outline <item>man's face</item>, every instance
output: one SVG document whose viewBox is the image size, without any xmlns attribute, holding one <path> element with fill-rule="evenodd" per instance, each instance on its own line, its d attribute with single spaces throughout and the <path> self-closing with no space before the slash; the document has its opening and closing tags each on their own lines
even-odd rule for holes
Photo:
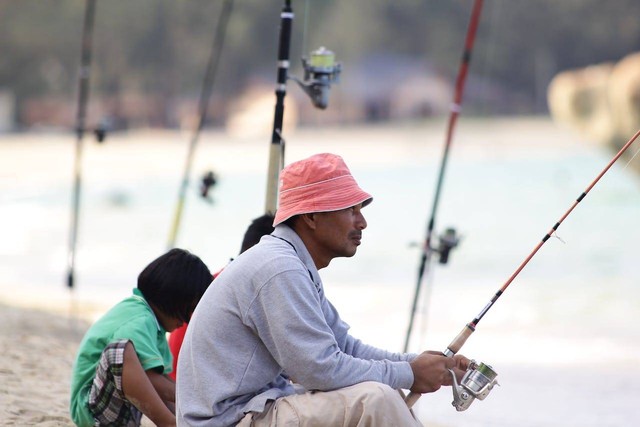
<svg viewBox="0 0 640 427">
<path fill-rule="evenodd" d="M 317 227 L 315 235 L 316 237 L 317 249 L 327 258 L 327 262 L 336 257 L 350 257 L 355 255 L 358 246 L 360 245 L 362 237 L 362 230 L 367 227 L 367 223 L 361 211 L 363 205 L 361 204 L 342 210 L 331 212 L 315 213 Z"/>
</svg>

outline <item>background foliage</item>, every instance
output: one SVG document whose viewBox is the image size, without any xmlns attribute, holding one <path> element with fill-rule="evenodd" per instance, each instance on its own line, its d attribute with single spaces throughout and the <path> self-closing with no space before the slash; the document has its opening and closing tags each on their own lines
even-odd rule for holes
<svg viewBox="0 0 640 427">
<path fill-rule="evenodd" d="M 640 48 L 640 3 L 636 0 L 535 0 L 486 0 L 472 62 L 468 102 L 476 113 L 489 114 L 510 112 L 528 114 L 546 112 L 546 88 L 551 78 L 559 71 L 605 61 L 615 61 Z M 130 92 L 159 95 L 164 99 L 197 99 L 223 0 L 98 0 L 94 41 L 94 62 L 91 79 L 92 98 Z M 454 82 L 473 0 L 342 0 L 293 0 L 295 19 L 291 54 L 292 64 L 297 65 L 300 57 L 321 45 L 331 47 L 343 64 L 343 74 L 349 73 L 351 65 L 373 54 L 393 54 L 426 61 Z M 11 90 L 19 108 L 27 99 L 52 96 L 75 104 L 82 24 L 85 2 L 77 0 L 0 0 L 0 90 Z M 216 97 L 224 101 L 232 98 L 251 81 L 258 79 L 275 83 L 275 65 L 281 0 L 235 0 L 215 89 Z M 497 89 L 495 96 L 474 96 L 473 85 Z"/>
</svg>

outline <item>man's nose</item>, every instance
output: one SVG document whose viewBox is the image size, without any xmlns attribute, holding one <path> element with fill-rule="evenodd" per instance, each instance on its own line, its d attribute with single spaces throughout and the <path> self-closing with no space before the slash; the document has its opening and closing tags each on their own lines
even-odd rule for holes
<svg viewBox="0 0 640 427">
<path fill-rule="evenodd" d="M 367 222 L 364 216 L 360 211 L 357 218 L 357 225 L 358 229 L 362 230 L 366 228 L 367 226 Z"/>
</svg>

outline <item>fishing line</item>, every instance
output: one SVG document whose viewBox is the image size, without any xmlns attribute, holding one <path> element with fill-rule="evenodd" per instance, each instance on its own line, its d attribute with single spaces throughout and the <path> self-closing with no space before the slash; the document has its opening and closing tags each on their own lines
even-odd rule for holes
<svg viewBox="0 0 640 427">
<path fill-rule="evenodd" d="M 552 236 L 553 237 L 560 241 L 561 243 L 566 244 L 566 242 L 556 233 L 558 232 L 554 232 Z"/>
<path fill-rule="evenodd" d="M 418 336 L 418 348 L 423 348 L 425 347 L 423 339 L 428 335 L 426 334 L 429 314 L 428 305 L 433 288 L 426 286 L 424 291 L 425 295 L 423 298 L 423 305 L 421 309 L 421 314 L 420 319 L 422 320 L 420 323 L 420 332 Z M 427 274 L 425 281 L 428 283 L 434 283 L 435 269 L 428 269 Z"/>
<path fill-rule="evenodd" d="M 206 120 L 209 102 L 211 95 L 221 55 L 224 45 L 224 40 L 227 26 L 231 13 L 233 0 L 225 0 L 220 15 L 216 28 L 211 51 L 206 70 L 199 102 L 199 118 L 189 145 L 183 176 L 180 187 L 173 220 L 168 242 L 168 249 L 172 249 L 175 245 L 183 211 L 189 182 L 195 149 L 202 129 Z"/>
<path fill-rule="evenodd" d="M 635 158 L 640 152 L 640 148 L 638 148 L 638 149 L 633 155 L 631 158 L 625 165 L 622 169 L 623 170 L 625 170 L 629 165 Z"/>
<path fill-rule="evenodd" d="M 303 24 L 303 28 L 301 48 L 301 57 L 304 57 L 307 51 L 308 51 L 307 34 L 308 27 L 309 7 L 309 0 L 306 0 L 305 3 L 304 15 Z"/>
<path fill-rule="evenodd" d="M 611 167 L 633 143 L 640 134 L 640 129 L 620 150 L 584 191 L 583 191 L 570 207 L 543 237 L 533 250 L 518 267 L 515 271 L 495 294 L 476 317 L 472 321 L 467 324 L 447 347 L 443 353 L 445 356 L 452 357 L 457 354 L 466 341 L 475 330 L 480 321 L 513 281 L 549 238 L 555 234 L 557 229 L 575 208 L 586 196 L 589 192 Z M 420 398 L 420 394 L 411 392 L 407 397 L 405 401 L 410 408 Z M 454 396 L 454 404 L 460 411 L 466 409 L 473 399 L 464 403 L 464 409 L 461 409 L 455 405 L 456 401 Z M 492 383 L 495 379 L 495 372 L 487 365 L 481 365 L 493 374 Z M 485 390 L 487 394 L 489 390 Z"/>
<path fill-rule="evenodd" d="M 458 241 L 455 235 L 455 230 L 449 229 L 440 240 L 440 248 L 436 249 L 432 247 L 433 232 L 445 171 L 456 123 L 461 110 L 462 101 L 467 74 L 483 4 L 483 0 L 475 0 L 473 6 L 464 44 L 464 49 L 455 85 L 455 93 L 447 128 L 444 150 L 441 161 L 431 214 L 427 228 L 426 237 L 422 249 L 416 284 L 404 346 L 404 352 L 407 353 L 411 336 L 419 297 L 425 272 L 430 265 L 432 252 L 436 251 L 440 252 L 440 263 L 446 263 L 450 250 L 457 245 Z"/>
</svg>

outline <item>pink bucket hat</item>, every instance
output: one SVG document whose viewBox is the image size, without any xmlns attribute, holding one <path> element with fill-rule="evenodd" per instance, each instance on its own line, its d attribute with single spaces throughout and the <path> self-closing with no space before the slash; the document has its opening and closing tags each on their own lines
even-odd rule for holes
<svg viewBox="0 0 640 427">
<path fill-rule="evenodd" d="M 368 205 L 373 199 L 371 195 L 360 188 L 351 174 L 343 159 L 338 155 L 327 153 L 321 153 L 290 164 L 283 169 L 280 176 L 279 203 L 273 225 L 275 226 L 298 214 L 336 211 L 354 206 L 361 203 Z"/>
</svg>

